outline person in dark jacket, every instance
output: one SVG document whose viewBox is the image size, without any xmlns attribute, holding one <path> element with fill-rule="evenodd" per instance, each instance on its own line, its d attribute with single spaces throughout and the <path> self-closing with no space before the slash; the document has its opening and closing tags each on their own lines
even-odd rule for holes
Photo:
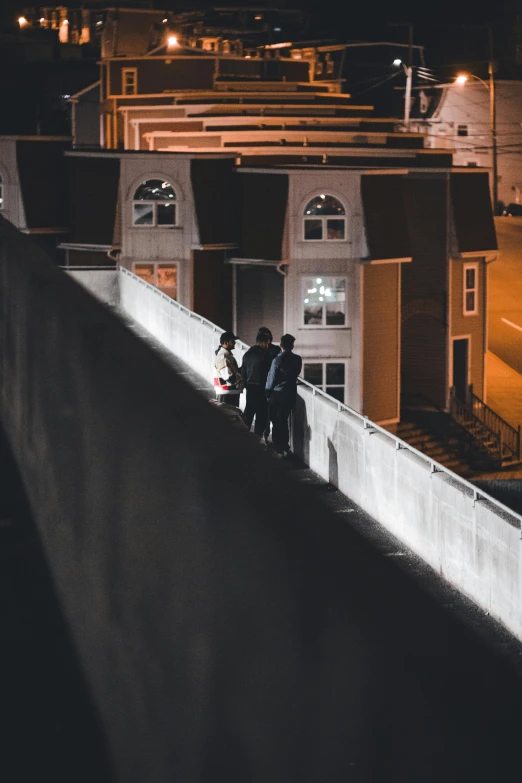
<svg viewBox="0 0 522 783">
<path fill-rule="evenodd" d="M 293 353 L 295 339 L 292 335 L 286 334 L 281 339 L 281 347 L 282 351 L 272 362 L 265 386 L 273 427 L 273 439 L 275 454 L 283 456 L 290 451 L 288 421 L 291 410 L 295 407 L 297 392 L 297 380 L 302 368 L 302 361 L 301 357 Z"/>
<path fill-rule="evenodd" d="M 265 334 L 268 338 L 269 341 L 267 350 L 269 362 L 269 368 L 274 358 L 282 352 L 279 345 L 273 342 L 273 336 L 271 330 L 267 327 L 260 327 L 258 331 Z M 270 410 L 268 410 L 267 419 L 264 435 L 265 441 L 267 444 L 270 435 L 271 427 L 271 421 Z"/>
<path fill-rule="evenodd" d="M 240 371 L 246 390 L 246 404 L 244 414 L 249 430 L 255 417 L 254 433 L 262 438 L 264 434 L 268 415 L 268 405 L 265 393 L 266 380 L 270 366 L 270 358 L 268 352 L 269 340 L 266 333 L 259 331 L 256 339 L 256 343 L 244 354 L 242 366 Z"/>
</svg>

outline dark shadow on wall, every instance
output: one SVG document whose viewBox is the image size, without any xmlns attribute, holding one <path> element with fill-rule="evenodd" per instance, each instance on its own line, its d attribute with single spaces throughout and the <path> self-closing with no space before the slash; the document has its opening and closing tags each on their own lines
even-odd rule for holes
<svg viewBox="0 0 522 783">
<path fill-rule="evenodd" d="M 1 608 L 0 641 L 0 724 L 2 728 L 2 767 L 4 779 L 11 781 L 52 780 L 56 783 L 94 783 L 111 783 L 116 780 L 111 768 L 105 742 L 92 699 L 83 674 L 33 520 L 26 495 L 7 440 L 0 428 L 0 602 Z"/>
<path fill-rule="evenodd" d="M 337 451 L 332 440 L 328 437 L 327 441 L 329 457 L 329 484 L 334 487 L 338 487 L 339 485 L 338 462 Z"/>
</svg>

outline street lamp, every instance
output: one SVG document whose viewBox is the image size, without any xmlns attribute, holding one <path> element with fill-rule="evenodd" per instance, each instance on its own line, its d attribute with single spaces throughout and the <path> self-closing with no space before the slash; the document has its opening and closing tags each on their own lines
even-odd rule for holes
<svg viewBox="0 0 522 783">
<path fill-rule="evenodd" d="M 406 66 L 400 58 L 393 59 L 393 66 L 398 67 L 402 65 L 406 78 L 405 104 L 404 113 L 404 123 L 406 130 L 409 130 L 409 124 L 411 109 L 412 76 L 412 65 Z"/>
<path fill-rule="evenodd" d="M 470 79 L 474 79 L 482 84 L 489 92 L 490 127 L 492 143 L 493 183 L 493 203 L 494 215 L 498 214 L 498 173 L 497 150 L 496 110 L 496 98 L 493 61 L 490 60 L 488 69 L 489 77 L 489 83 L 477 76 L 472 74 L 459 74 L 455 80 L 455 85 L 462 86 Z"/>
</svg>

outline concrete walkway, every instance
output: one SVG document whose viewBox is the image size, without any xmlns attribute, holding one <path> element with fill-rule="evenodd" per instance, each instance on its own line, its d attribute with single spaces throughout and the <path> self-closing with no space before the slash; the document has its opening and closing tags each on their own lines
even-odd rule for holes
<svg viewBox="0 0 522 783">
<path fill-rule="evenodd" d="M 337 696 L 358 726 L 358 743 L 346 751 L 354 759 L 352 783 L 419 783 L 461 783 L 464 779 L 479 783 L 505 779 L 518 760 L 518 739 L 522 730 L 522 646 L 476 606 L 464 598 L 349 499 L 297 460 L 276 463 L 291 481 L 297 479 L 297 490 L 322 509 L 315 523 L 330 551 L 329 578 L 339 600 L 338 639 L 331 642 L 337 645 L 346 634 L 351 638 L 359 660 L 365 662 L 363 679 L 352 659 L 336 672 L 338 685 Z M 126 322 L 203 394 L 211 396 L 211 388 L 180 361 L 171 355 L 140 327 Z M 296 548 L 299 552 L 310 533 L 295 520 Z M 312 595 L 303 622 L 313 628 L 315 603 L 322 597 Z M 333 769 L 327 774 L 317 774 L 317 781 L 340 782 Z"/>
</svg>

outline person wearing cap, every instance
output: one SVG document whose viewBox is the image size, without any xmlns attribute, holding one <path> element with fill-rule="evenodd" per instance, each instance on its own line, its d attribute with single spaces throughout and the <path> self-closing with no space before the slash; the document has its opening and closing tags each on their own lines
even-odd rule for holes
<svg viewBox="0 0 522 783">
<path fill-rule="evenodd" d="M 231 332 L 227 331 L 222 334 L 220 338 L 220 346 L 217 350 L 214 362 L 214 385 L 217 399 L 221 402 L 239 407 L 239 401 L 242 388 L 242 380 L 236 360 L 232 353 L 237 337 Z"/>
<path fill-rule="evenodd" d="M 285 334 L 281 339 L 281 347 L 282 351 L 272 362 L 265 388 L 271 416 L 273 423 L 273 435 L 274 451 L 277 456 L 285 456 L 290 450 L 288 421 L 291 410 L 295 407 L 297 394 L 297 380 L 302 368 L 302 361 L 301 357 L 293 353 L 295 338 L 289 334 Z"/>
<path fill-rule="evenodd" d="M 268 363 L 269 369 L 273 360 L 273 359 L 281 353 L 280 346 L 273 342 L 273 336 L 271 330 L 267 327 L 259 327 L 258 334 L 265 334 L 268 338 L 268 347 L 267 349 Z M 272 420 L 271 422 L 270 409 L 268 409 L 266 420 L 266 425 L 264 435 L 265 441 L 267 444 L 270 435 Z"/>
<path fill-rule="evenodd" d="M 246 393 L 246 404 L 244 412 L 247 426 L 250 431 L 255 416 L 254 432 L 260 439 L 264 436 L 268 413 L 268 405 L 265 393 L 265 385 L 271 362 L 268 352 L 269 338 L 265 332 L 259 331 L 256 338 L 256 344 L 245 353 L 240 371 L 245 385 Z"/>
</svg>

